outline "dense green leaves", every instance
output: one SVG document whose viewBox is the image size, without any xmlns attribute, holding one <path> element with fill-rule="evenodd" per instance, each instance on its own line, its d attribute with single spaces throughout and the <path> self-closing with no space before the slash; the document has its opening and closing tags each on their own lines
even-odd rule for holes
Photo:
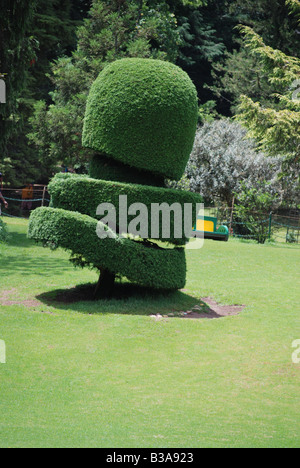
<svg viewBox="0 0 300 468">
<path fill-rule="evenodd" d="M 97 153 L 91 158 L 89 166 L 89 174 L 91 178 L 106 180 L 111 180 L 120 182 L 140 184 L 143 185 L 149 185 L 150 181 L 152 186 L 165 187 L 165 179 L 161 176 L 155 176 L 146 171 L 142 171 L 131 167 L 120 162 L 107 157 L 108 156 Z"/>
<path fill-rule="evenodd" d="M 174 204 L 179 204 L 183 209 L 185 204 L 190 204 L 192 207 L 192 213 L 191 228 L 197 215 L 196 208 L 196 203 L 202 203 L 202 197 L 194 193 L 144 185 L 145 186 L 127 183 L 120 183 L 113 181 L 96 180 L 87 177 L 68 174 L 58 174 L 51 182 L 49 186 L 49 191 L 52 198 L 53 206 L 71 211 L 77 211 L 95 218 L 98 205 L 102 203 L 110 203 L 115 207 L 118 221 L 120 212 L 119 201 L 119 197 L 126 195 L 128 208 L 135 203 L 143 203 L 147 208 L 149 215 L 148 231 L 150 238 L 151 228 L 151 204 L 156 204 L 160 205 L 164 203 L 170 206 Z M 159 238 L 164 241 L 179 244 L 184 244 L 187 239 L 177 239 L 174 237 L 175 227 L 175 220 L 173 211 L 170 216 L 171 226 L 171 236 L 164 238 L 162 232 L 162 222 L 160 217 Z M 181 217 L 182 231 L 184 233 L 184 217 Z M 128 215 L 128 223 L 136 217 Z M 149 184 L 151 183 L 151 179 L 149 179 Z"/>
<path fill-rule="evenodd" d="M 282 90 L 273 96 L 273 105 L 269 107 L 262 107 L 259 102 L 255 102 L 247 96 L 242 96 L 241 100 L 239 120 L 249 129 L 249 135 L 257 140 L 261 149 L 272 155 L 280 154 L 293 163 L 297 164 L 299 162 L 300 150 L 300 102 L 294 94 L 295 87 L 298 83 L 300 72 L 300 60 L 296 57 L 288 56 L 281 51 L 270 47 L 265 44 L 261 37 L 250 28 L 244 27 L 242 31 L 245 37 L 245 42 L 247 47 L 251 53 L 257 56 L 270 83 L 278 87 Z"/>
<path fill-rule="evenodd" d="M 29 237 L 53 248 L 59 246 L 77 256 L 82 256 L 86 263 L 90 263 L 96 268 L 104 268 L 111 272 L 120 274 L 135 283 L 156 289 L 182 289 L 185 284 L 186 268 L 185 253 L 184 249 L 164 249 L 156 248 L 125 238 L 120 238 L 110 230 L 111 237 L 104 239 L 99 239 L 96 232 L 97 224 L 96 220 L 88 216 L 63 210 L 47 208 L 38 208 L 31 216 L 29 228 Z"/>
<path fill-rule="evenodd" d="M 0 25 L 0 73 L 6 73 L 5 78 L 7 93 L 6 104 L 0 104 L 0 161 L 2 166 L 8 155 L 8 146 L 9 138 L 16 135 L 22 124 L 22 110 L 17 98 L 20 98 L 29 79 L 28 70 L 30 65 L 30 61 L 35 58 L 35 51 L 37 46 L 36 39 L 30 35 L 30 29 L 35 5 L 35 1 L 21 0 L 14 1 L 8 0 L 1 6 Z"/>
<path fill-rule="evenodd" d="M 269 217 L 271 212 L 276 206 L 277 199 L 269 193 L 266 193 L 264 184 L 261 184 L 261 186 L 257 188 L 247 188 L 244 184 L 238 196 L 239 201 L 235 208 L 235 212 L 238 219 L 243 223 L 247 230 L 250 238 L 255 239 L 259 244 L 264 244 L 268 238 L 271 239 L 272 232 L 272 228 Z"/>
<path fill-rule="evenodd" d="M 106 67 L 92 86 L 87 104 L 83 135 L 83 146 L 106 154 L 110 157 L 136 168 L 150 171 L 150 172 L 175 179 L 179 179 L 183 173 L 192 148 L 196 129 L 198 109 L 196 89 L 186 73 L 172 64 L 156 60 L 134 59 L 123 59 Z"/>
</svg>

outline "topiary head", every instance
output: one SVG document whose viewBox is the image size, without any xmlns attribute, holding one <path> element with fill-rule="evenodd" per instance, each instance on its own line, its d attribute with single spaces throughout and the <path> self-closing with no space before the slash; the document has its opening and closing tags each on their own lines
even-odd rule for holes
<svg viewBox="0 0 300 468">
<path fill-rule="evenodd" d="M 169 178 L 180 179 L 185 169 L 193 145 L 197 123 L 198 109 L 197 93 L 194 85 L 186 73 L 178 67 L 170 63 L 158 60 L 133 58 L 119 60 L 111 64 L 104 69 L 94 83 L 89 94 L 86 111 L 83 134 L 83 146 L 105 154 L 109 157 L 135 168 L 143 170 Z"/>
</svg>

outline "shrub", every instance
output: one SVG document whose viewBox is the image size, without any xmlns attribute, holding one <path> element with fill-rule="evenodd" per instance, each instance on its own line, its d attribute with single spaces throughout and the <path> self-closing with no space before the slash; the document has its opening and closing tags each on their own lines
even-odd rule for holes
<svg viewBox="0 0 300 468">
<path fill-rule="evenodd" d="M 0 217 L 0 242 L 4 242 L 7 241 L 8 236 L 6 228 L 6 225 Z"/>
<path fill-rule="evenodd" d="M 278 176 L 281 171 L 281 157 L 267 157 L 262 153 L 257 153 L 254 141 L 246 138 L 247 131 L 239 124 L 231 122 L 226 119 L 209 122 L 197 130 L 194 146 L 186 171 L 186 175 L 190 182 L 190 189 L 199 193 L 208 201 L 219 200 L 231 207 L 234 193 L 239 194 L 243 182 L 249 187 L 257 187 L 266 180 L 265 190 L 272 195 L 277 195 L 280 191 L 282 198 L 284 194 Z"/>
<path fill-rule="evenodd" d="M 264 244 L 268 238 L 268 237 L 272 235 L 272 226 L 269 225 L 269 214 L 276 205 L 277 199 L 265 191 L 265 184 L 258 188 L 247 188 L 243 183 L 241 192 L 239 194 L 239 202 L 236 208 L 236 214 L 240 221 L 245 227 L 249 233 L 248 237 L 254 239 L 260 244 Z"/>
<path fill-rule="evenodd" d="M 28 234 L 30 238 L 40 241 L 52 248 L 61 247 L 76 255 L 81 255 L 87 263 L 92 264 L 95 268 L 104 269 L 114 274 L 119 274 L 140 285 L 158 289 L 179 289 L 184 287 L 186 272 L 185 252 L 182 248 L 168 249 L 162 249 L 154 246 L 150 246 L 124 238 L 120 238 L 110 230 L 111 238 L 99 239 L 96 233 L 97 221 L 89 216 L 64 210 L 48 208 L 38 208 L 31 214 Z"/>
<path fill-rule="evenodd" d="M 105 154 L 112 158 L 134 167 L 177 180 L 182 176 L 193 145 L 197 122 L 198 112 L 197 92 L 188 75 L 175 65 L 157 60 L 136 58 L 119 60 L 106 67 L 100 74 L 92 87 L 87 103 L 83 134 L 83 146 Z"/>
<path fill-rule="evenodd" d="M 132 183 L 144 185 L 149 185 L 161 187 L 165 187 L 165 179 L 161 176 L 156 176 L 147 172 L 135 169 L 120 162 L 109 159 L 105 155 L 95 154 L 92 158 L 90 163 L 89 172 L 90 177 L 92 178 L 104 180 L 110 180 L 127 183 Z"/>
<path fill-rule="evenodd" d="M 126 195 L 128 207 L 138 202 L 148 207 L 147 214 L 152 214 L 151 204 L 164 205 L 169 211 L 174 203 L 182 207 L 186 202 L 193 205 L 193 218 L 190 229 L 196 220 L 196 204 L 202 201 L 200 195 L 164 188 L 163 176 L 180 178 L 184 170 L 194 139 L 197 117 L 197 98 L 195 88 L 186 74 L 176 66 L 163 62 L 151 60 L 131 59 L 116 62 L 108 66 L 99 76 L 91 90 L 87 105 L 83 141 L 84 145 L 100 153 L 93 157 L 90 167 L 90 177 L 59 173 L 48 186 L 51 196 L 51 208 L 38 209 L 30 217 L 29 236 L 53 248 L 61 247 L 71 252 L 71 261 L 80 266 L 90 266 L 101 271 L 95 297 L 99 291 L 102 297 L 110 296 L 117 273 L 143 286 L 166 290 L 182 288 L 185 284 L 186 272 L 185 251 L 180 247 L 164 248 L 146 238 L 152 229 L 151 216 L 149 221 L 147 234 L 135 239 L 118 235 L 96 219 L 97 207 L 102 203 L 111 203 L 116 213 L 115 224 L 119 216 L 119 195 Z M 157 227 L 159 238 L 178 245 L 186 243 L 186 239 L 175 239 L 179 235 L 177 219 L 170 215 L 170 236 L 165 240 L 162 234 L 162 220 Z M 98 225 L 110 235 L 104 239 L 98 237 L 96 229 Z M 127 226 L 133 218 L 139 224 L 135 216 L 128 216 Z"/>
<path fill-rule="evenodd" d="M 53 179 L 48 188 L 52 198 L 52 202 L 54 207 L 82 213 L 97 219 L 96 213 L 98 205 L 102 203 L 112 203 L 116 209 L 117 219 L 119 219 L 119 195 L 127 195 L 128 207 L 134 203 L 142 203 L 146 205 L 150 215 L 152 203 L 162 204 L 167 202 L 170 206 L 178 202 L 183 208 L 185 203 L 190 203 L 193 207 L 193 219 L 196 219 L 196 204 L 202 202 L 202 197 L 198 194 L 170 189 L 132 184 L 127 184 L 111 181 L 97 180 L 78 175 L 62 174 Z M 172 243 L 179 245 L 185 243 L 187 239 L 176 239 L 174 236 L 174 216 L 171 215 L 171 236 L 167 240 Z M 159 239 L 165 240 L 162 235 L 162 224 L 160 221 L 159 235 Z M 151 217 L 149 216 L 148 232 L 151 233 Z M 135 216 L 128 216 L 128 223 L 133 220 Z M 184 233 L 184 218 L 182 218 L 182 227 Z"/>
</svg>

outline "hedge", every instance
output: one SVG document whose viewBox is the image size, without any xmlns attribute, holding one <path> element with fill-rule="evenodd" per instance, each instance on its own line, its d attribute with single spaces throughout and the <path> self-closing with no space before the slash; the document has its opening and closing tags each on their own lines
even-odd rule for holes
<svg viewBox="0 0 300 468">
<path fill-rule="evenodd" d="M 88 98 L 83 133 L 83 146 L 105 154 L 112 158 L 130 166 L 169 178 L 179 180 L 184 171 L 193 146 L 197 124 L 198 104 L 196 88 L 186 73 L 180 68 L 170 63 L 158 60 L 130 58 L 116 61 L 106 67 L 93 84 Z"/>
<path fill-rule="evenodd" d="M 116 209 L 117 221 L 119 218 L 119 195 L 127 195 L 127 199 L 128 207 L 134 203 L 140 202 L 147 206 L 149 214 L 149 221 L 148 225 L 149 237 L 151 232 L 151 204 L 155 203 L 159 204 L 166 203 L 170 206 L 175 203 L 180 204 L 183 208 L 185 203 L 190 203 L 193 207 L 193 219 L 196 223 L 196 204 L 202 202 L 201 196 L 195 193 L 163 188 L 139 185 L 135 184 L 126 184 L 117 182 L 92 179 L 85 176 L 65 174 L 59 174 L 50 183 L 48 189 L 51 196 L 53 207 L 73 211 L 77 211 L 97 219 L 96 211 L 99 204 L 104 203 L 112 203 Z M 159 239 L 179 245 L 186 243 L 187 239 L 176 239 L 174 235 L 174 217 L 171 213 L 171 237 L 167 239 L 162 237 L 162 223 L 160 219 L 159 235 Z M 137 215 L 128 216 L 128 223 Z M 182 230 L 184 234 L 184 217 L 182 217 Z M 104 218 L 102 214 L 98 219 Z M 192 221 L 191 228 L 194 223 Z"/>
<path fill-rule="evenodd" d="M 95 154 L 92 158 L 90 163 L 89 172 L 90 177 L 96 179 L 107 180 L 145 185 L 149 185 L 161 187 L 165 187 L 165 179 L 161 176 L 156 176 L 148 172 L 135 169 L 118 161 L 116 161 L 109 159 L 105 155 Z"/>
<path fill-rule="evenodd" d="M 114 274 L 119 274 L 131 281 L 140 285 L 157 289 L 170 290 L 183 288 L 185 284 L 186 270 L 185 250 L 180 248 L 170 249 L 162 249 L 150 247 L 126 238 L 121 238 L 109 230 L 111 238 L 99 239 L 96 233 L 97 221 L 89 216 L 64 210 L 49 208 L 38 208 L 31 214 L 28 233 L 29 237 L 38 241 L 68 250 L 73 254 L 82 255 L 86 261 L 91 263 L 96 267 L 106 269 Z"/>
</svg>

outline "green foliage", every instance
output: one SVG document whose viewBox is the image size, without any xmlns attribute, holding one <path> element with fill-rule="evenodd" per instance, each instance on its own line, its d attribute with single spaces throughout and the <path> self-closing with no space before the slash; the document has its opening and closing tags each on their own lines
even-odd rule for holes
<svg viewBox="0 0 300 468">
<path fill-rule="evenodd" d="M 241 30 L 245 38 L 245 43 L 250 52 L 256 56 L 262 64 L 264 73 L 267 75 L 269 83 L 282 89 L 274 97 L 274 105 L 266 108 L 245 95 L 241 97 L 241 103 L 239 108 L 240 114 L 237 118 L 249 129 L 249 136 L 254 138 L 258 141 L 260 149 L 272 155 L 280 154 L 293 164 L 299 160 L 300 152 L 300 103 L 299 99 L 295 99 L 293 93 L 295 90 L 293 84 L 297 83 L 300 75 L 300 60 L 296 57 L 288 56 L 279 50 L 276 50 L 266 45 L 260 36 L 248 27 L 243 27 Z"/>
<path fill-rule="evenodd" d="M 83 133 L 83 146 L 104 153 L 111 157 L 131 166 L 178 180 L 183 174 L 193 143 L 196 129 L 197 117 L 197 96 L 196 89 L 186 73 L 172 64 L 156 60 L 130 59 L 123 59 L 106 67 L 92 86 L 87 104 L 86 114 Z"/>
<path fill-rule="evenodd" d="M 0 217 L 0 243 L 2 242 L 6 242 L 8 238 L 8 234 L 6 229 L 6 225 L 2 219 Z"/>
<path fill-rule="evenodd" d="M 194 139 L 197 116 L 197 96 L 195 88 L 188 76 L 178 66 L 158 60 L 129 58 L 114 62 L 106 67 L 92 87 L 87 105 L 83 139 L 83 144 L 105 154 L 93 156 L 90 173 L 97 177 L 125 179 L 125 183 L 68 174 L 58 174 L 49 185 L 52 208 L 35 211 L 30 217 L 29 237 L 42 241 L 51 248 L 61 247 L 71 251 L 71 261 L 76 265 L 100 269 L 102 277 L 99 286 L 102 294 L 107 294 L 113 283 L 115 274 L 119 274 L 134 282 L 156 289 L 175 289 L 183 287 L 186 273 L 184 249 L 163 248 L 142 238 L 152 237 L 152 208 L 155 203 L 159 212 L 167 208 L 170 222 L 170 233 L 164 232 L 166 218 L 159 217 L 155 239 L 182 246 L 188 240 L 183 238 L 186 220 L 181 209 L 182 229 L 178 234 L 178 221 L 174 213 L 175 208 L 183 208 L 187 202 L 193 207 L 190 229 L 196 216 L 196 204 L 203 200 L 198 195 L 154 186 L 127 183 L 131 180 L 147 181 L 163 185 L 163 177 L 153 177 L 149 170 L 155 174 L 181 176 Z M 118 218 L 137 202 L 146 206 L 148 218 L 147 233 L 131 239 L 133 233 L 126 231 L 127 237 L 119 237 L 116 233 L 123 229 Z M 110 204 L 116 215 L 112 232 L 105 224 L 99 223 L 109 236 L 101 240 L 97 234 L 97 208 L 101 203 Z M 119 206 L 121 194 L 127 196 L 127 207 Z M 127 230 L 130 222 L 137 219 L 136 213 L 127 218 Z M 135 167 L 131 176 L 126 177 L 130 172 L 131 166 Z M 109 163 L 114 158 L 118 163 Z"/>
<path fill-rule="evenodd" d="M 106 65 L 118 59 L 125 57 L 132 57 L 155 58 L 172 61 L 176 60 L 180 43 L 180 38 L 175 18 L 166 2 L 150 0 L 135 1 L 95 0 L 92 4 L 89 14 L 77 31 L 78 42 L 77 48 L 70 57 L 61 57 L 52 64 L 52 73 L 50 77 L 55 91 L 51 94 L 52 103 L 36 104 L 34 115 L 31 121 L 32 130 L 28 133 L 30 140 L 38 150 L 40 161 L 44 158 L 53 162 L 62 161 L 69 165 L 86 163 L 91 153 L 81 147 L 81 137 L 87 96 L 93 82 Z M 45 115 L 41 109 L 41 106 L 45 108 Z M 51 133 L 46 131 L 51 126 Z"/>
<path fill-rule="evenodd" d="M 87 150 L 82 148 L 81 143 L 81 135 L 82 117 L 78 112 L 79 107 L 84 107 L 86 100 L 86 96 L 78 94 L 72 101 L 69 106 L 59 106 L 53 105 L 47 106 L 46 102 L 42 101 L 38 101 L 35 106 L 35 110 L 34 115 L 29 119 L 34 130 L 38 124 L 38 132 L 34 131 L 28 134 L 28 138 L 35 146 L 38 151 L 38 158 L 41 163 L 49 169 L 49 174 L 53 171 L 58 162 L 68 165 L 71 160 L 74 167 L 77 164 L 81 165 L 91 153 Z"/>
<path fill-rule="evenodd" d="M 247 188 L 245 184 L 242 184 L 242 190 L 237 194 L 238 198 L 238 203 L 236 206 L 236 217 L 243 223 L 250 234 L 250 237 L 263 245 L 272 233 L 271 227 L 269 224 L 269 214 L 276 205 L 277 200 L 275 196 L 265 191 L 265 184 L 261 184 L 260 188 Z"/>
<path fill-rule="evenodd" d="M 35 38 L 30 35 L 30 29 L 32 22 L 32 17 L 36 1 L 21 0 L 17 1 L 12 0 L 8 0 L 1 6 L 0 25 L 0 73 L 6 73 L 5 79 L 7 90 L 7 103 L 4 105 L 0 104 L 0 160 L 3 173 L 5 170 L 4 159 L 8 157 L 8 145 L 9 139 L 16 136 L 22 124 L 22 117 L 20 105 L 18 99 L 21 97 L 25 87 L 28 83 L 29 78 L 28 71 L 30 65 L 30 61 L 35 57 L 36 42 Z M 5 160 L 6 163 L 10 161 Z"/>
<path fill-rule="evenodd" d="M 236 37 L 235 31 L 238 31 L 233 23 L 230 33 L 233 42 L 227 46 L 227 50 L 224 55 L 212 63 L 213 71 L 213 83 L 206 85 L 218 99 L 219 106 L 224 109 L 230 105 L 231 114 L 236 114 L 241 95 L 247 95 L 255 102 L 259 101 L 262 106 L 270 107 L 270 103 L 275 103 L 272 94 L 283 91 L 278 83 L 270 83 L 259 57 L 250 53 L 244 42 L 240 40 L 240 36 Z M 228 6 L 230 17 L 235 18 L 237 23 L 250 26 L 259 34 L 264 42 L 273 48 L 278 49 L 291 56 L 299 55 L 300 39 L 296 14 L 291 14 L 285 0 L 258 0 L 254 2 L 250 0 L 232 0 Z M 222 27 L 225 22 L 222 17 Z"/>
<path fill-rule="evenodd" d="M 39 153 L 36 141 L 28 141 L 27 135 L 31 130 L 31 117 L 33 113 L 36 99 L 47 99 L 52 84 L 48 76 L 51 67 L 50 62 L 58 56 L 69 52 L 76 42 L 75 27 L 78 22 L 72 19 L 72 0 L 54 0 L 50 2 L 45 0 L 23 2 L 18 0 L 13 2 L 6 2 L 0 21 L 4 17 L 5 26 L 0 28 L 1 44 L 5 45 L 4 58 L 0 57 L 0 72 L 8 72 L 7 79 L 8 98 L 7 105 L 0 105 L 0 113 L 5 112 L 5 118 L 0 120 L 0 145 L 2 161 L 1 169 L 5 174 L 6 181 L 15 186 L 21 185 L 29 181 L 27 180 L 47 183 L 49 175 L 52 171 L 51 165 L 47 165 L 46 151 Z M 20 44 L 16 43 L 19 36 Z M 41 138 L 37 143 L 41 144 Z"/>
<path fill-rule="evenodd" d="M 156 289 L 178 289 L 183 288 L 185 284 L 186 268 L 185 253 L 183 249 L 160 249 L 124 238 L 120 238 L 110 230 L 110 237 L 100 240 L 96 233 L 97 221 L 89 216 L 57 209 L 46 208 L 38 208 L 31 214 L 28 237 L 54 247 L 59 246 L 69 251 L 76 256 L 81 255 L 86 263 L 90 263 L 96 268 L 104 268 L 111 272 L 120 274 L 135 283 Z"/>
<path fill-rule="evenodd" d="M 268 79 L 263 71 L 263 67 L 257 57 L 251 55 L 243 43 L 238 40 L 237 45 L 239 48 L 232 51 L 233 52 L 226 51 L 224 55 L 224 60 L 213 63 L 213 72 L 214 84 L 208 87 L 215 95 L 219 102 L 229 103 L 232 114 L 236 114 L 240 101 L 240 97 L 243 93 L 255 101 L 259 101 L 264 106 L 268 105 L 273 101 L 272 96 L 273 92 L 280 91 L 275 86 L 269 83 Z"/>
<path fill-rule="evenodd" d="M 207 101 L 206 103 L 199 106 L 198 115 L 198 125 L 202 125 L 206 122 L 213 122 L 217 117 L 218 119 L 219 115 L 216 109 L 217 105 L 216 101 Z"/>
<path fill-rule="evenodd" d="M 218 37 L 217 32 L 211 19 L 201 11 L 189 9 L 186 13 L 187 16 L 183 16 L 179 17 L 179 28 L 182 38 L 182 44 L 179 53 L 179 62 L 188 68 L 194 65 L 205 62 L 207 67 L 209 67 L 209 63 L 219 59 L 225 51 L 225 47 L 224 43 L 220 37 Z"/>
<path fill-rule="evenodd" d="M 120 183 L 113 181 L 96 180 L 82 176 L 67 174 L 58 174 L 51 182 L 48 188 L 51 195 L 54 207 L 71 211 L 77 211 L 95 218 L 98 205 L 102 203 L 110 203 L 116 208 L 117 220 L 119 219 L 119 195 L 126 195 L 127 199 L 128 207 L 135 203 L 142 203 L 147 206 L 149 217 L 148 233 L 150 237 L 151 229 L 151 203 L 159 204 L 166 203 L 170 206 L 175 203 L 180 204 L 183 208 L 185 203 L 193 205 L 193 219 L 196 219 L 196 204 L 202 202 L 201 196 L 194 193 L 163 188 L 130 184 Z M 162 238 L 162 222 L 160 219 L 159 238 L 162 240 L 179 245 L 185 243 L 185 239 L 176 239 L 174 236 L 174 217 L 171 213 L 171 237 L 167 239 Z M 128 223 L 136 217 L 134 216 L 128 216 Z M 184 216 L 182 222 L 182 229 L 184 233 Z"/>
<path fill-rule="evenodd" d="M 77 20 L 74 21 L 72 12 L 73 0 L 38 0 L 32 24 L 32 34 L 38 42 L 38 48 L 36 52 L 36 60 L 31 65 L 30 71 L 31 81 L 29 89 L 31 98 L 40 99 L 48 99 L 48 94 L 51 90 L 52 86 L 49 74 L 51 71 L 51 62 L 59 57 L 69 53 L 76 47 L 76 41 L 75 28 L 81 23 Z"/>
<path fill-rule="evenodd" d="M 297 32 L 297 11 L 292 12 L 291 3 L 295 6 L 298 0 L 257 0 L 254 2 L 251 0 L 232 0 L 230 7 L 230 12 L 237 14 L 240 24 L 246 25 L 252 28 L 262 37 L 263 41 L 273 48 L 282 50 L 285 54 L 292 55 L 298 55 L 300 42 L 299 34 Z"/>
<path fill-rule="evenodd" d="M 165 187 L 165 181 L 163 177 L 153 175 L 147 172 L 138 170 L 126 165 L 112 159 L 108 159 L 105 155 L 95 154 L 91 159 L 89 166 L 89 174 L 91 178 L 105 180 L 109 180 L 127 183 L 132 183 L 144 185 L 149 185 L 150 180 L 152 186 Z"/>
</svg>

